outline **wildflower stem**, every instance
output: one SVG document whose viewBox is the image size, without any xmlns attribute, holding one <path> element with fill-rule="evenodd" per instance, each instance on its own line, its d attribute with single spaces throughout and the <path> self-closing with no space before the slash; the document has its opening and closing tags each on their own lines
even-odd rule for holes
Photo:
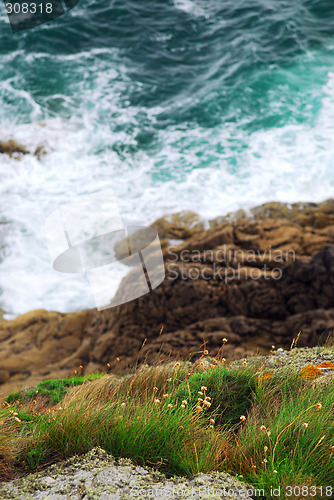
<svg viewBox="0 0 334 500">
<path fill-rule="evenodd" d="M 313 407 L 315 406 L 313 403 L 312 405 L 305 409 L 304 411 L 297 415 L 297 417 L 285 427 L 282 430 L 278 435 L 273 449 L 272 458 L 272 463 L 274 466 L 275 451 L 279 441 L 280 436 L 282 435 L 284 431 L 291 427 L 296 420 L 302 415 L 308 411 Z"/>
</svg>

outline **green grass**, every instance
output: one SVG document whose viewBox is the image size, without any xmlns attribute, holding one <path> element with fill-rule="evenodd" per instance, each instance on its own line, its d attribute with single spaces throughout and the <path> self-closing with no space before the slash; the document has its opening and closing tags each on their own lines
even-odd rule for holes
<svg viewBox="0 0 334 500">
<path fill-rule="evenodd" d="M 199 472 L 209 472 L 215 470 L 227 471 L 257 488 L 263 488 L 269 500 L 271 487 L 300 486 L 333 486 L 334 470 L 334 423 L 333 419 L 334 399 L 333 383 L 321 383 L 321 377 L 310 380 L 303 378 L 299 371 L 284 367 L 267 379 L 259 376 L 259 365 L 231 366 L 216 360 L 212 363 L 170 363 L 163 366 L 143 367 L 133 374 L 122 378 L 106 375 L 95 375 L 88 384 L 85 377 L 43 382 L 37 386 L 37 392 L 20 397 L 11 396 L 0 413 L 3 428 L 0 432 L 0 473 L 5 477 L 18 470 L 29 471 L 43 464 L 86 452 L 98 445 L 116 457 L 131 458 L 136 464 L 154 466 L 169 475 L 176 474 L 190 476 Z"/>
<path fill-rule="evenodd" d="M 12 392 L 7 396 L 5 400 L 8 403 L 21 402 L 25 399 L 24 398 L 22 394 L 23 393 L 17 392 Z"/>
<path fill-rule="evenodd" d="M 205 400 L 205 396 L 209 394 L 211 406 L 204 406 L 204 409 L 210 418 L 214 418 L 217 424 L 230 428 L 240 423 L 240 415 L 246 415 L 251 406 L 255 389 L 255 379 L 253 373 L 247 370 L 241 368 L 237 370 L 225 367 L 225 365 L 220 365 L 215 368 L 201 373 L 195 373 L 190 379 L 183 382 L 178 388 L 175 395 L 181 400 L 188 400 L 192 406 L 197 406 L 199 398 Z M 200 388 L 205 387 L 205 392 Z"/>
<path fill-rule="evenodd" d="M 75 386 L 80 385 L 87 380 L 92 380 L 102 378 L 102 374 L 97 373 L 87 376 L 73 376 L 68 378 L 62 379 L 49 380 L 41 382 L 34 388 L 24 393 L 13 392 L 8 395 L 5 401 L 8 403 L 21 402 L 36 398 L 37 395 L 42 396 L 46 396 L 50 402 L 55 404 L 59 403 L 66 393 Z"/>
</svg>

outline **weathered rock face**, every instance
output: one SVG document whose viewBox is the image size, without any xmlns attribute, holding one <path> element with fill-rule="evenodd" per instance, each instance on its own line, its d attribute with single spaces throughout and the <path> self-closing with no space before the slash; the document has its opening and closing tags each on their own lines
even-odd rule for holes
<svg viewBox="0 0 334 500">
<path fill-rule="evenodd" d="M 211 227 L 206 231 L 196 214 L 180 214 L 161 219 L 154 224 L 164 242 L 163 247 L 166 272 L 166 279 L 157 289 L 135 301 L 100 312 L 92 310 L 68 314 L 35 310 L 14 320 L 0 322 L 0 395 L 51 377 L 65 377 L 82 364 L 86 373 L 105 368 L 108 362 L 112 371 L 124 371 L 139 361 L 155 362 L 160 358 L 186 356 L 201 350 L 200 346 L 205 342 L 212 355 L 222 346 L 222 340 L 225 336 L 229 341 L 224 347 L 224 356 L 238 357 L 258 350 L 267 351 L 271 345 L 289 347 L 294 337 L 301 331 L 298 346 L 313 346 L 324 341 L 334 324 L 334 201 L 330 200 L 321 204 L 298 205 L 290 207 L 277 204 L 268 204 L 253 210 L 254 217 L 248 219 L 237 214 L 211 221 Z M 130 280 L 125 279 L 122 286 Z"/>
</svg>

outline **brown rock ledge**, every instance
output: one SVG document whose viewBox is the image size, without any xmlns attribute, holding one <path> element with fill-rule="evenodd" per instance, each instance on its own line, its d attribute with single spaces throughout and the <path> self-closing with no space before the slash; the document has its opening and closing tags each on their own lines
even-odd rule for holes
<svg viewBox="0 0 334 500">
<path fill-rule="evenodd" d="M 207 230 L 197 214 L 190 213 L 176 214 L 158 220 L 152 225 L 157 228 L 163 244 L 166 272 L 166 279 L 157 289 L 142 298 L 102 312 L 91 310 L 66 314 L 41 310 L 27 313 L 11 321 L 0 320 L 0 394 L 2 398 L 11 391 L 33 385 L 44 379 L 68 376 L 82 364 L 86 373 L 105 369 L 108 362 L 111 371 L 124 372 L 139 361 L 155 362 L 170 357 L 187 357 L 190 352 L 197 353 L 204 341 L 213 356 L 220 349 L 224 336 L 229 340 L 224 349 L 224 356 L 234 358 L 261 351 L 267 353 L 271 345 L 289 347 L 294 337 L 301 331 L 298 345 L 311 347 L 323 343 L 334 328 L 334 199 L 319 204 L 297 204 L 290 206 L 273 203 L 254 208 L 250 217 L 242 212 L 215 219 Z M 131 279 L 130 274 L 122 281 L 121 288 Z"/>
</svg>

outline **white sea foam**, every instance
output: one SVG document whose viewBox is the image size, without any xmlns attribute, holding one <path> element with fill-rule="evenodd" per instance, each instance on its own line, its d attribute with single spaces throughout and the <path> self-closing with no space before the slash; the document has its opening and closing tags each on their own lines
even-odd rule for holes
<svg viewBox="0 0 334 500">
<path fill-rule="evenodd" d="M 57 94 L 66 104 L 70 118 L 43 118 L 40 105 L 26 92 L 18 90 L 9 82 L 1 87 L 0 92 L 8 91 L 30 107 L 30 123 L 20 124 L 3 115 L 0 136 L 2 140 L 16 139 L 33 152 L 42 143 L 48 153 L 39 160 L 32 154 L 23 156 L 19 161 L 1 154 L 0 159 L 1 187 L 0 218 L 8 222 L 2 230 L 5 251 L 0 267 L 0 307 L 10 315 L 16 315 L 32 309 L 43 308 L 62 311 L 72 311 L 95 306 L 86 277 L 59 274 L 52 269 L 47 249 L 44 228 L 45 218 L 61 204 L 65 203 L 77 196 L 112 187 L 125 224 L 149 224 L 161 215 L 182 210 L 195 210 L 207 219 L 241 208 L 246 208 L 272 200 L 290 203 L 300 201 L 320 201 L 334 195 L 334 75 L 329 72 L 327 84 L 322 90 L 322 107 L 314 124 L 302 123 L 261 130 L 248 135 L 234 124 L 224 124 L 211 129 L 197 128 L 182 130 L 176 126 L 156 129 L 158 149 L 153 153 L 141 150 L 123 160 L 110 145 L 118 141 L 129 146 L 136 144 L 134 137 L 141 130 L 136 115 L 144 111 L 153 126 L 162 110 L 158 107 L 148 110 L 120 105 L 121 90 L 128 82 L 127 74 L 121 64 L 107 70 L 98 63 L 89 69 L 89 76 L 95 73 L 93 89 L 82 87 L 79 103 L 89 103 L 77 111 L 74 97 Z M 130 136 L 121 126 L 132 122 L 134 131 Z M 236 151 L 234 145 L 239 142 L 246 144 L 246 148 Z M 115 119 L 120 127 L 111 129 L 110 122 Z M 82 58 L 92 57 L 90 53 L 83 53 Z"/>
<path fill-rule="evenodd" d="M 207 18 L 208 14 L 205 9 L 201 6 L 199 2 L 197 3 L 192 0 L 174 0 L 174 7 L 178 9 L 188 13 L 194 16 L 195 17 L 203 17 Z"/>
</svg>

